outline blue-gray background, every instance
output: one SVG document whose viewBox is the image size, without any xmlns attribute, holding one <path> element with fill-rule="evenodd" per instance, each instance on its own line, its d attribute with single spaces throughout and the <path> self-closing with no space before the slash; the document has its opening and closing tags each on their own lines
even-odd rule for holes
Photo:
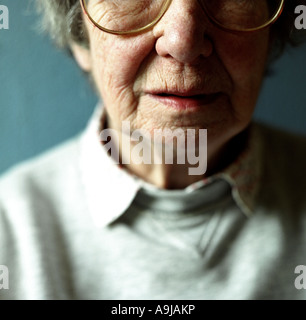
<svg viewBox="0 0 306 320">
<path fill-rule="evenodd" d="M 16 163 L 29 158 L 55 145 L 79 132 L 85 125 L 97 100 L 83 76 L 72 60 L 56 50 L 45 36 L 40 35 L 35 29 L 37 19 L 29 0 L 0 0 L 0 4 L 8 6 L 10 15 L 9 30 L 0 30 L 0 173 Z M 292 50 L 285 54 L 275 65 L 275 74 L 265 81 L 254 117 L 264 122 L 299 133 L 306 134 L 306 62 L 306 45 L 296 50 Z"/>
</svg>

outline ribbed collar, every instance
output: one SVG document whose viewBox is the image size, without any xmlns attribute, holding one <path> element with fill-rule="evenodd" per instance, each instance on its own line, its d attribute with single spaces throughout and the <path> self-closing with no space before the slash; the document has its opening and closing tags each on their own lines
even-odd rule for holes
<svg viewBox="0 0 306 320">
<path fill-rule="evenodd" d="M 250 127 L 248 141 L 245 149 L 238 157 L 235 161 L 222 171 L 218 173 L 193 184 L 182 190 L 165 190 L 159 189 L 130 174 L 115 163 L 103 147 L 100 141 L 100 125 L 103 112 L 103 108 L 98 106 L 90 120 L 81 138 L 80 149 L 80 164 L 81 176 L 88 206 L 94 222 L 99 227 L 103 227 L 111 223 L 121 216 L 131 204 L 140 189 L 152 190 L 156 191 L 165 196 L 179 198 L 185 194 L 189 194 L 194 193 L 194 197 L 202 188 L 212 189 L 216 182 L 221 180 L 226 182 L 230 185 L 232 196 L 237 205 L 246 216 L 250 216 L 254 209 L 256 195 L 259 187 L 261 172 L 261 163 L 262 145 L 260 135 L 257 127 L 254 123 Z"/>
</svg>

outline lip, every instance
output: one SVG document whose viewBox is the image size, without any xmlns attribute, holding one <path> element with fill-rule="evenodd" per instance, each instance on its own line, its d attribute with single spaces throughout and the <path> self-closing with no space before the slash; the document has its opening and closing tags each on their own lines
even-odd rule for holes
<svg viewBox="0 0 306 320">
<path fill-rule="evenodd" d="M 153 99 L 169 107 L 174 108 L 179 110 L 200 109 L 207 105 L 214 103 L 220 96 L 221 92 L 206 94 L 199 94 L 195 93 L 195 94 L 188 92 L 168 92 L 164 93 L 154 92 L 149 92 L 148 95 Z"/>
</svg>

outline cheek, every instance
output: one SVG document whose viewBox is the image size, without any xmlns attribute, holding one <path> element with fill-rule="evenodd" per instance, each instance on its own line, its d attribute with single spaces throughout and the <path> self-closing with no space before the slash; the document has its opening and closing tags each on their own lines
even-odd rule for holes
<svg viewBox="0 0 306 320">
<path fill-rule="evenodd" d="M 143 35 L 135 37 L 123 37 L 106 34 L 96 31 L 91 33 L 90 42 L 91 48 L 92 74 L 97 88 L 110 117 L 120 121 L 128 119 L 132 121 L 131 116 L 136 108 L 138 103 L 138 98 L 135 94 L 133 89 L 140 66 L 152 50 L 154 43 L 148 35 Z"/>
<path fill-rule="evenodd" d="M 139 37 L 123 37 L 111 35 L 107 35 L 99 33 L 96 37 L 94 33 L 91 39 L 91 47 L 93 66 L 93 73 L 99 87 L 104 88 L 106 93 L 110 90 L 121 90 L 132 89 L 136 76 L 142 62 L 152 49 L 152 45 L 145 36 Z"/>
<path fill-rule="evenodd" d="M 259 33 L 246 35 L 242 37 L 241 35 L 237 36 L 234 35 L 229 39 L 223 42 L 222 48 L 218 49 L 225 54 L 220 54 L 223 63 L 233 82 L 234 87 L 233 94 L 233 102 L 240 99 L 248 99 L 251 105 L 255 103 L 259 92 L 266 67 L 269 43 L 269 33 L 267 30 Z"/>
</svg>

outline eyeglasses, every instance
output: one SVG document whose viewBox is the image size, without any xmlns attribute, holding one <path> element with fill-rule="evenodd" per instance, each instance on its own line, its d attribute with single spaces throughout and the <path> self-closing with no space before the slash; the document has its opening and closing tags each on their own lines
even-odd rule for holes
<svg viewBox="0 0 306 320">
<path fill-rule="evenodd" d="M 101 30 L 108 33 L 120 35 L 125 35 L 143 32 L 154 26 L 162 17 L 170 6 L 172 0 L 80 0 L 84 12 L 92 23 Z M 269 26 L 276 21 L 281 14 L 283 9 L 285 0 L 197 0 L 211 22 L 226 31 L 235 32 L 250 32 L 259 30 Z"/>
</svg>

